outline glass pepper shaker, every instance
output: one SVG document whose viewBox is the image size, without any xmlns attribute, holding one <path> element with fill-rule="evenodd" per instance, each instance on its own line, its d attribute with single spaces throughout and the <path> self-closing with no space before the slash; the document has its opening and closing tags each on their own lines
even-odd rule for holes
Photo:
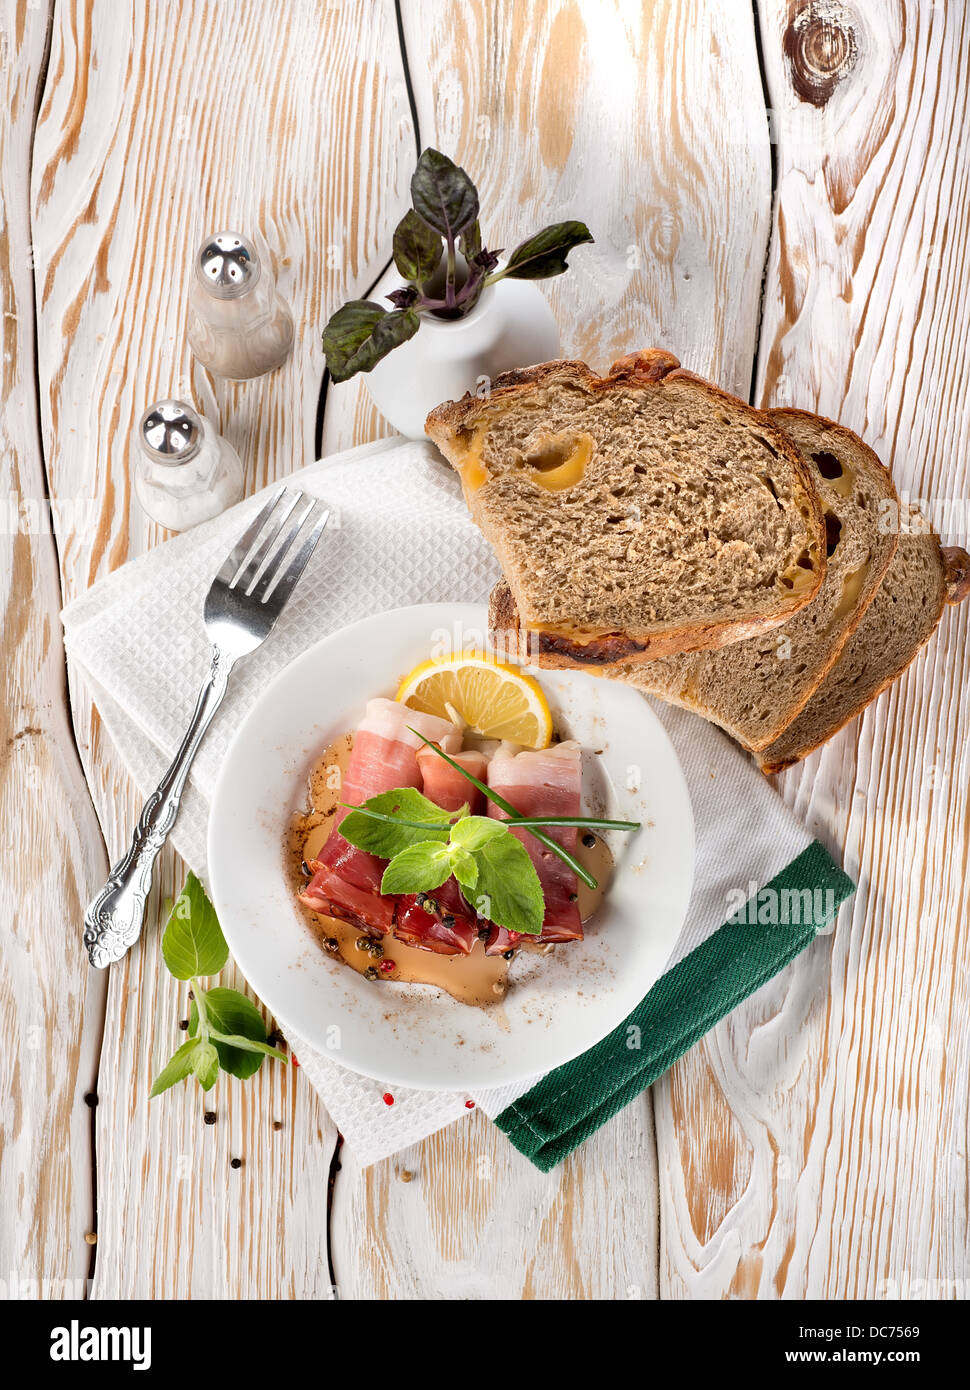
<svg viewBox="0 0 970 1390">
<path fill-rule="evenodd" d="M 195 357 L 215 375 L 237 381 L 262 375 L 281 365 L 290 353 L 295 333 L 291 312 L 278 293 L 271 273 L 263 267 L 252 243 L 239 233 L 230 231 L 216 233 L 205 240 L 196 257 L 189 292 L 188 340 Z"/>
<path fill-rule="evenodd" d="M 149 407 L 143 414 L 136 431 L 137 452 L 134 463 L 134 491 L 145 512 L 159 524 L 176 531 L 184 531 L 222 512 L 242 498 L 244 487 L 243 465 L 234 448 L 186 402 L 165 399 Z"/>
</svg>

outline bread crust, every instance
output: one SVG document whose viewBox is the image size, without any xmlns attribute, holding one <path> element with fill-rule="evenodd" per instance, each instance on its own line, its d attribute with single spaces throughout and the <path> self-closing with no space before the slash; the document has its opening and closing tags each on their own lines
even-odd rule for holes
<svg viewBox="0 0 970 1390">
<path fill-rule="evenodd" d="M 729 635 L 724 626 L 703 625 L 672 630 L 658 637 L 639 638 L 620 632 L 602 635 L 586 643 L 575 642 L 559 634 L 523 628 L 517 606 L 507 581 L 502 579 L 492 588 L 489 604 L 489 635 L 496 646 L 513 652 L 521 647 L 523 629 L 528 638 L 530 661 L 544 669 L 587 669 L 606 675 L 617 675 L 629 665 L 643 664 L 663 656 L 692 651 L 714 649 L 772 629 L 784 623 L 790 615 L 786 614 L 767 620 L 761 618 L 731 625 Z"/>
<path fill-rule="evenodd" d="M 681 367 L 675 355 L 661 348 L 638 350 L 614 360 L 606 377 L 597 376 L 584 361 L 561 359 L 504 373 L 496 378 L 486 399 L 468 393 L 458 401 L 443 402 L 428 414 L 425 424 L 426 432 L 456 469 L 461 463 L 455 437 L 470 429 L 485 405 L 508 400 L 555 377 L 567 379 L 595 394 L 632 386 L 661 390 L 666 382 L 688 381 L 725 406 L 742 411 L 752 426 L 764 431 L 794 473 L 811 514 L 806 518 L 821 553 L 813 583 L 779 613 L 713 623 L 686 625 L 660 634 L 631 630 L 601 634 L 584 644 L 555 633 L 537 632 L 538 665 L 549 668 L 602 669 L 628 662 L 639 663 L 675 653 L 714 648 L 763 633 L 781 625 L 814 599 L 825 577 L 824 513 L 811 473 L 797 449 L 767 412 L 756 410 L 747 403 Z M 511 592 L 500 600 L 508 622 L 500 625 L 517 632 L 522 623 Z"/>
<path fill-rule="evenodd" d="M 923 638 L 904 661 L 900 662 L 880 683 L 874 690 L 852 707 L 838 723 L 827 729 L 823 735 L 782 758 L 759 757 L 759 766 L 766 775 L 774 775 L 798 763 L 827 742 L 855 719 L 891 685 L 896 681 L 925 647 L 934 634 L 946 607 L 963 601 L 970 593 L 970 555 L 960 547 L 942 547 L 938 537 L 934 534 L 940 569 L 940 575 L 934 620 Z M 770 755 L 770 746 L 765 752 Z"/>
</svg>

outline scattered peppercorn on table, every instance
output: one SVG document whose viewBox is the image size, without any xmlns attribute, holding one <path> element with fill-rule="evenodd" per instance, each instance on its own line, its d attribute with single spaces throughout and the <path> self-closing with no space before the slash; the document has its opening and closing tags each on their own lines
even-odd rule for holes
<svg viewBox="0 0 970 1390">
<path fill-rule="evenodd" d="M 358 1297 L 892 1297 L 895 1280 L 970 1278 L 966 1181 L 958 1162 L 967 1130 L 970 991 L 965 742 L 970 708 L 968 614 L 956 614 L 891 695 L 780 783 L 785 796 L 861 885 L 849 916 L 548 1176 L 536 1171 L 479 1112 L 392 1160 L 361 1171 L 296 1065 L 266 1067 L 245 1086 L 226 1077 L 206 1096 L 187 1086 L 149 1104 L 150 1080 L 172 1049 L 184 1000 L 158 958 L 165 901 L 182 887 L 184 866 L 164 854 L 141 944 L 108 974 L 90 972 L 80 941 L 82 909 L 129 838 L 139 802 L 85 687 L 64 663 L 57 612 L 95 579 L 165 538 L 132 498 L 130 434 L 147 402 L 170 395 L 194 402 L 241 453 L 250 492 L 323 454 L 387 433 L 360 379 L 322 392 L 321 328 L 336 305 L 367 293 L 385 267 L 418 149 L 433 143 L 470 171 L 496 224 L 523 233 L 549 221 L 586 215 L 596 240 L 548 290 L 567 354 L 602 367 L 628 349 L 656 344 L 756 404 L 807 406 L 857 429 L 892 466 L 900 494 L 939 506 L 967 494 L 963 344 L 970 329 L 967 71 L 961 7 L 896 0 L 878 27 L 858 3 L 825 20 L 789 0 L 669 0 L 620 12 L 611 0 L 557 6 L 509 0 L 404 0 L 402 45 L 391 0 L 238 0 L 231 44 L 212 5 L 9 4 L 3 83 L 4 450 L 4 837 L 3 991 L 18 1044 L 3 1053 L 0 1264 L 52 1292 L 131 1297 Z M 224 224 L 258 232 L 297 327 L 293 355 L 273 376 L 236 385 L 212 378 L 191 357 L 185 336 L 187 275 L 201 235 Z M 943 538 L 966 545 L 967 514 L 950 513 Z M 816 44 L 816 24 L 842 25 L 844 42 Z"/>
</svg>

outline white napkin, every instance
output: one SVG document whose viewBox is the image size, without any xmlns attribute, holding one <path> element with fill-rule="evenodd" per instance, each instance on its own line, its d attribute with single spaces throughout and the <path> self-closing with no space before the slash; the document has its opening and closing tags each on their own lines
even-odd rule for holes
<svg viewBox="0 0 970 1390">
<path fill-rule="evenodd" d="M 384 440 L 317 462 L 287 482 L 325 500 L 334 512 L 330 527 L 269 640 L 234 672 L 227 696 L 198 753 L 171 841 L 190 867 L 205 881 L 207 808 L 223 757 L 239 721 L 272 675 L 315 640 L 371 613 L 422 602 L 486 600 L 499 572 L 494 556 L 466 511 L 456 478 L 427 443 Z M 89 683 L 109 735 L 145 795 L 155 786 L 181 740 L 208 664 L 208 645 L 201 619 L 202 601 L 212 577 L 251 517 L 266 500 L 265 492 L 148 553 L 100 581 L 62 612 L 67 654 Z M 689 786 L 695 815 L 697 869 L 690 910 L 670 966 L 717 929 L 731 910 L 730 892 L 750 882 L 767 883 L 812 840 L 746 756 L 715 728 L 683 711 L 657 704 L 656 709 L 676 747 Z M 534 1083 L 462 1095 L 394 1089 L 394 1105 L 383 1103 L 384 1087 L 320 1055 L 290 1032 L 289 1041 L 302 1067 L 361 1164 L 376 1162 L 467 1114 L 469 1098 L 493 1117 Z"/>
</svg>

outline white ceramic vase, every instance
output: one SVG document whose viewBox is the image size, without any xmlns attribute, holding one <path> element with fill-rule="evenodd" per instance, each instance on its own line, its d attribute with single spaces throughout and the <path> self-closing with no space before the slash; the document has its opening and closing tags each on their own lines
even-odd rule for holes
<svg viewBox="0 0 970 1390">
<path fill-rule="evenodd" d="M 465 318 L 448 321 L 423 313 L 420 329 L 412 339 L 394 350 L 363 378 L 376 407 L 394 428 L 410 439 L 426 438 L 423 422 L 431 409 L 443 401 L 460 398 L 467 391 L 485 393 L 489 381 L 505 371 L 557 358 L 561 349 L 558 328 L 549 302 L 535 282 L 507 279 L 486 288 L 472 312 Z M 369 297 L 383 304 L 383 295 L 400 285 L 400 277 L 392 268 Z"/>
</svg>

